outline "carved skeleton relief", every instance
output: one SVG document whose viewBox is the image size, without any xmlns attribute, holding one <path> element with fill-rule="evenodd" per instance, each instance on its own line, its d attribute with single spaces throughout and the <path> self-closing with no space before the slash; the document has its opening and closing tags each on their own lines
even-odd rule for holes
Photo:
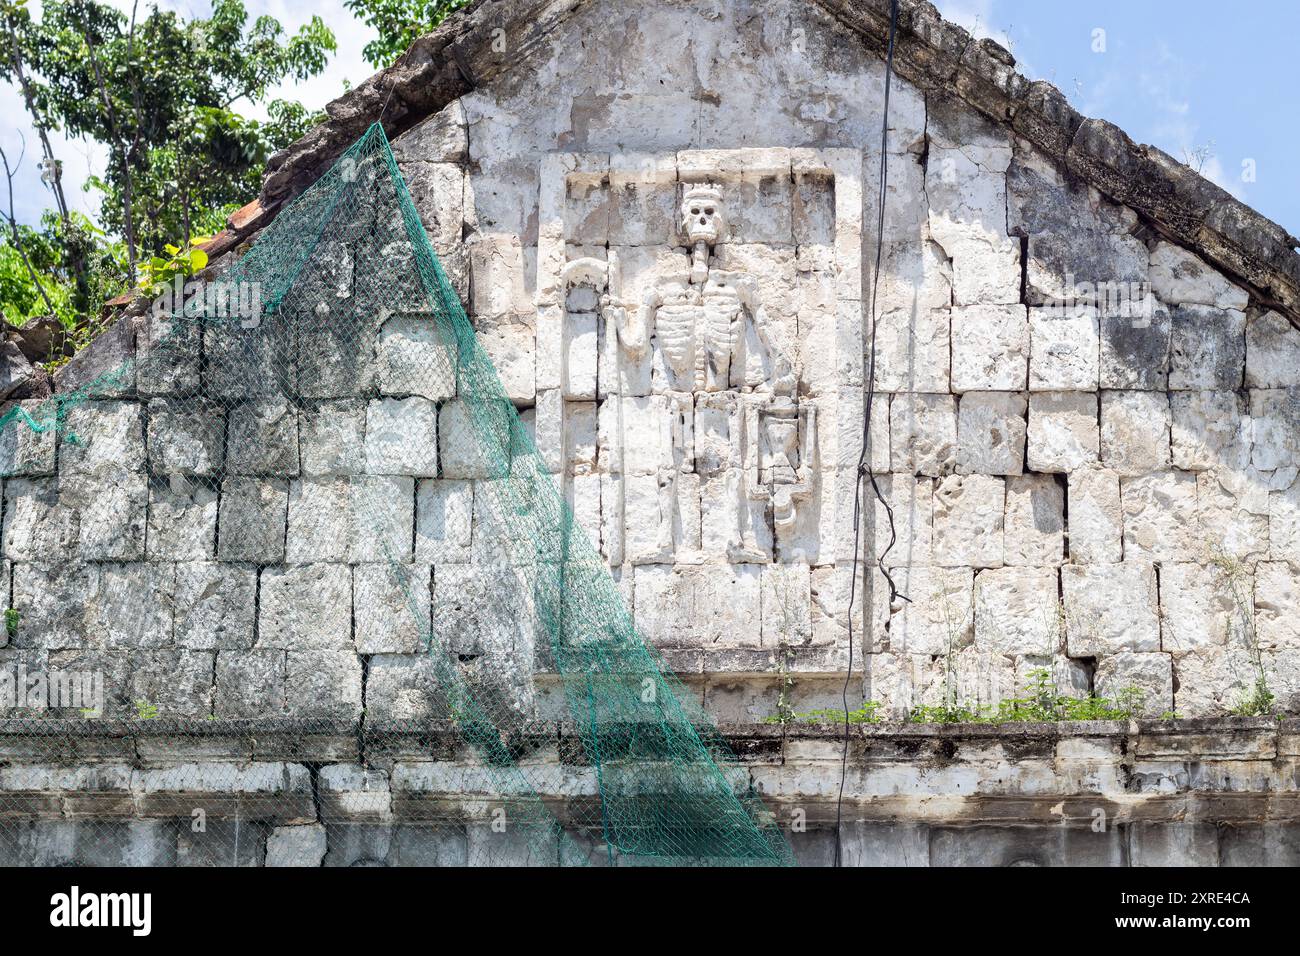
<svg viewBox="0 0 1300 956">
<path fill-rule="evenodd" d="M 633 361 L 642 359 L 653 345 L 661 354 L 667 394 L 675 406 L 671 418 L 679 426 L 672 439 L 675 455 L 686 450 L 680 423 L 691 420 L 694 395 L 732 391 L 732 366 L 747 327 L 754 330 L 774 373 L 772 378 L 732 405 L 740 454 L 722 457 L 727 462 L 738 456 L 745 468 L 728 470 L 724 509 L 736 509 L 726 522 L 725 554 L 734 563 L 770 561 L 770 545 L 760 544 L 748 502 L 771 499 L 778 524 L 793 523 L 795 503 L 808 495 L 807 466 L 797 469 L 800 413 L 794 398 L 795 378 L 791 360 L 775 341 L 754 275 L 716 267 L 713 250 L 726 236 L 726 217 L 721 190 L 712 184 L 687 187 L 680 208 L 680 233 L 689 246 L 690 265 L 687 280 L 667 279 L 650 286 L 635 312 L 607 293 L 601 301 L 607 328 L 615 328 L 620 349 Z M 668 468 L 660 478 L 661 516 L 675 514 L 677 472 Z M 672 522 L 664 522 L 652 559 L 673 560 Z"/>
<path fill-rule="evenodd" d="M 555 154 L 543 165 L 538 260 L 538 445 L 568 486 L 577 513 L 593 510 L 579 501 L 582 465 L 572 454 L 585 440 L 576 434 L 572 414 L 577 399 L 590 399 L 590 385 L 575 391 L 572 342 L 590 339 L 592 318 L 598 325 L 598 518 L 586 524 L 598 526 L 601 547 L 610 565 L 766 564 L 775 561 L 834 562 L 837 518 L 845 513 L 836 465 L 854 451 L 839 446 L 839 436 L 861 430 L 837 426 L 838 417 L 860 422 L 860 319 L 853 282 L 860 276 L 860 153 L 843 151 L 739 150 L 645 158 L 629 169 L 603 156 Z M 768 182 L 790 193 L 799 172 L 817 179 L 809 188 L 835 195 L 825 237 L 801 247 L 789 232 L 790 210 L 763 206 Z M 644 222 L 658 221 L 664 237 L 599 244 L 601 216 L 621 215 L 626 240 L 629 204 Z M 814 376 L 802 374 L 799 351 L 823 342 L 848 345 L 849 354 L 803 353 L 819 365 Z M 807 276 L 795 272 L 795 256 L 812 263 Z M 852 216 L 840 216 L 840 191 Z M 804 286 L 831 290 L 817 299 Z"/>
</svg>

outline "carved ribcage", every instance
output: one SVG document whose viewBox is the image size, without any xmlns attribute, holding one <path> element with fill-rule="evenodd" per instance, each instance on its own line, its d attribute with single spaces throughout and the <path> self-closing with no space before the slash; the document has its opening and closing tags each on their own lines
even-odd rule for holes
<svg viewBox="0 0 1300 956">
<path fill-rule="evenodd" d="M 682 376 L 694 370 L 696 354 L 696 327 L 701 309 L 697 305 L 679 306 L 665 305 L 659 309 L 656 319 L 656 335 L 659 347 L 668 365 L 677 375 Z"/>
</svg>

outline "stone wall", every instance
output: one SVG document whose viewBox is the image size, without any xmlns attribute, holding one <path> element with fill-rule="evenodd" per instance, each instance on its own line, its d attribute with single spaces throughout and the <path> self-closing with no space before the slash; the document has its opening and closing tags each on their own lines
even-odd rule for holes
<svg viewBox="0 0 1300 956">
<path fill-rule="evenodd" d="M 405 735 L 290 725 L 215 723 L 178 734 L 161 722 L 124 726 L 105 721 L 77 730 L 83 752 L 71 761 L 57 727 L 45 749 L 26 726 L 0 725 L 0 864 L 353 866 L 520 865 L 556 862 L 514 828 L 492 826 L 495 793 L 474 786 L 478 766 L 448 726 L 408 727 Z M 1022 724 L 1014 728 L 919 726 L 856 727 L 850 741 L 843 833 L 844 864 L 887 866 L 1017 865 L 1134 866 L 1171 865 L 1294 866 L 1300 863 L 1296 778 L 1300 731 L 1295 720 L 1193 720 L 1064 726 Z M 842 745 L 839 727 L 732 726 L 723 730 L 786 833 L 801 865 L 831 863 Z M 564 796 L 554 804 L 573 841 L 592 843 L 565 811 L 596 792 L 591 768 L 568 760 L 582 748 L 563 725 L 551 727 L 536 757 L 551 769 L 536 776 L 543 798 Z M 595 851 L 589 862 L 606 866 L 606 855 Z"/>
<path fill-rule="evenodd" d="M 1149 714 L 1221 715 L 1252 691 L 1261 669 L 1283 708 L 1300 707 L 1300 482 L 1300 332 L 1213 270 L 959 102 L 894 81 L 869 461 L 892 508 L 895 541 L 883 560 L 903 596 L 891 603 L 883 574 L 862 573 L 850 608 L 855 468 L 862 450 L 883 64 L 809 3 L 593 3 L 557 28 L 523 66 L 469 93 L 393 143 L 426 227 L 507 389 L 584 527 L 606 557 L 639 626 L 722 719 L 755 720 L 774 714 L 779 691 L 793 710 L 839 705 L 851 614 L 864 694 L 898 717 L 919 703 L 990 704 L 1025 687 L 1030 670 L 1049 667 L 1064 690 L 1110 696 L 1137 685 Z M 17 428 L 3 437 L 5 585 L 20 622 L 0 661 L 105 672 L 111 712 L 131 712 L 141 699 L 176 717 L 432 717 L 427 666 L 349 516 L 380 513 L 466 666 L 502 675 L 511 700 L 552 717 L 545 662 L 532 660 L 532 622 L 499 552 L 500 528 L 485 522 L 453 392 L 418 393 L 395 366 L 361 382 L 349 357 L 323 352 L 318 385 L 286 405 L 230 393 L 218 415 L 196 416 L 190 402 L 215 369 L 210 346 L 73 411 L 71 442 Z M 123 322 L 61 376 L 64 388 L 151 345 L 154 328 Z M 861 531 L 866 548 L 881 555 L 890 536 L 885 509 L 872 507 Z M 380 342 L 412 343 L 399 315 L 373 330 Z"/>
<path fill-rule="evenodd" d="M 588 531 L 601 545 L 644 632 L 700 683 L 715 712 L 737 718 L 771 714 L 773 684 L 794 674 L 793 707 L 838 706 L 836 676 L 846 664 L 853 475 L 866 399 L 859 345 L 872 261 L 883 66 L 806 4 L 728 2 L 596 4 L 563 25 L 527 69 L 492 80 L 395 142 L 424 218 L 518 404 L 535 408 L 539 442 Z M 877 361 L 869 459 L 893 512 L 896 541 L 884 560 L 905 601 L 875 571 L 858 582 L 857 639 L 867 632 L 866 693 L 898 716 L 919 703 L 992 703 L 1023 688 L 1030 670 L 1049 667 L 1061 688 L 1110 696 L 1138 686 L 1148 713 L 1223 714 L 1252 692 L 1261 673 L 1284 707 L 1300 704 L 1300 636 L 1295 629 L 1300 429 L 1300 332 L 1127 209 L 1108 202 L 1011 133 L 956 100 L 896 81 L 891 100 L 890 179 L 878 300 Z M 661 340 L 639 353 L 619 346 L 663 314 L 661 289 L 689 285 L 695 247 L 677 221 L 683 199 L 702 183 L 715 185 L 728 227 L 710 251 L 710 268 L 754 283 L 757 302 L 733 323 L 729 383 L 683 382 Z M 782 358 L 797 374 L 793 477 L 769 468 Z M 879 555 L 891 538 L 885 508 L 876 506 L 864 534 Z M 580 44 L 584 33 L 619 34 L 625 44 Z"/>
</svg>

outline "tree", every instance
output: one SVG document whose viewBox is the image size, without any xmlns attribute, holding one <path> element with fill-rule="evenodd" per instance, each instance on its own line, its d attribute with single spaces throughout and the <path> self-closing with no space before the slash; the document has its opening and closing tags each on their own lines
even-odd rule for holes
<svg viewBox="0 0 1300 956">
<path fill-rule="evenodd" d="M 48 307 L 52 314 L 55 310 L 55 306 L 30 259 L 25 252 L 21 234 L 14 211 L 13 180 L 22 162 L 23 154 L 19 155 L 11 167 L 8 154 L 0 147 L 0 162 L 2 162 L 6 180 L 8 205 L 5 217 L 10 229 L 10 245 L 16 258 L 20 260 L 33 288 Z M 23 152 L 25 154 L 25 141 Z"/>
<path fill-rule="evenodd" d="M 4 1 L 8 45 L 17 52 L 0 75 L 24 88 L 28 111 L 38 129 L 62 128 L 68 135 L 88 137 L 108 147 L 109 167 L 90 184 L 103 193 L 99 224 L 125 241 L 128 276 L 134 281 L 137 262 L 176 240 L 183 244 L 220 222 L 221 214 L 256 193 L 260 171 L 270 154 L 299 137 L 317 120 L 298 104 L 276 101 L 267 106 L 272 120 L 263 124 L 238 113 L 240 102 L 262 100 L 272 86 L 286 79 L 302 80 L 319 73 L 336 47 L 334 36 L 318 16 L 290 36 L 275 18 L 263 16 L 250 23 L 242 0 L 215 0 L 210 18 L 186 21 L 154 6 L 142 14 L 137 3 L 128 16 L 98 0 L 45 0 L 39 22 L 12 0 Z"/>
<path fill-rule="evenodd" d="M 0 55 L 0 78 L 8 80 L 18 87 L 43 149 L 40 164 L 42 180 L 52 191 L 58 214 L 65 228 L 71 221 L 62 182 L 62 163 L 55 156 L 49 136 L 51 124 L 37 104 L 33 87 L 28 78 L 24 45 L 18 37 L 32 35 L 33 31 L 29 12 L 26 7 L 26 0 L 0 0 L 0 23 L 4 28 L 4 48 Z M 71 272 L 78 279 L 79 293 L 84 299 L 86 290 L 82 278 L 85 272 L 84 250 L 70 247 L 67 251 Z M 12 181 L 6 160 L 6 170 L 11 193 Z M 21 255 L 21 248 L 16 248 L 15 254 Z"/>
<path fill-rule="evenodd" d="M 373 66 L 381 69 L 391 65 L 416 39 L 434 30 L 452 13 L 469 5 L 472 0 L 345 0 L 345 6 L 380 35 L 363 48 L 363 57 Z"/>
</svg>

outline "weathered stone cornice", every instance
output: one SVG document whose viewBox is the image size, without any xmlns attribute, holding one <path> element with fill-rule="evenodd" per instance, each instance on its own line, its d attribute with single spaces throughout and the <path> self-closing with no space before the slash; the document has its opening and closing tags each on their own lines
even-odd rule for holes
<svg viewBox="0 0 1300 956">
<path fill-rule="evenodd" d="M 1111 822 L 1300 823 L 1300 721 L 1228 718 L 988 725 L 883 723 L 850 727 L 846 796 L 855 820 L 964 826 L 988 824 L 1071 824 L 1087 827 L 1100 808 Z M 458 805 L 474 798 L 447 785 L 475 760 L 450 723 L 384 724 L 283 720 L 179 721 L 0 720 L 0 816 L 53 819 L 90 813 L 98 819 L 185 816 L 198 798 L 211 814 L 298 821 L 367 822 L 346 797 L 347 780 L 364 778 L 393 799 L 382 803 L 384 821 L 417 823 L 470 811 Z M 836 725 L 731 724 L 719 729 L 773 809 L 799 806 L 814 827 L 833 821 L 844 729 Z M 539 722 L 512 738 L 512 746 L 559 764 L 540 794 L 562 819 L 587 819 L 584 806 L 597 798 L 577 732 L 564 722 Z M 307 768 L 336 766 L 329 785 L 313 795 Z"/>
</svg>

